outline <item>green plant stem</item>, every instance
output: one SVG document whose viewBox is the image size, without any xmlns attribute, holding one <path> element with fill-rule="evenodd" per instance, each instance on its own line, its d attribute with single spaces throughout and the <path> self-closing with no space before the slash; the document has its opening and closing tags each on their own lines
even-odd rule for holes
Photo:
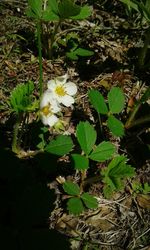
<svg viewBox="0 0 150 250">
<path fill-rule="evenodd" d="M 139 55 L 138 60 L 138 64 L 139 68 L 143 68 L 145 63 L 145 60 L 149 44 L 150 44 L 150 27 L 149 27 L 145 34 L 145 38 L 144 45 L 141 49 Z"/>
<path fill-rule="evenodd" d="M 136 104 L 132 112 L 131 113 L 131 114 L 128 119 L 125 125 L 125 127 L 127 130 L 130 126 L 131 127 L 132 122 L 133 122 L 136 115 L 142 103 L 140 102 L 141 103 Z"/>
<path fill-rule="evenodd" d="M 39 80 L 39 87 L 40 97 L 42 96 L 43 90 L 43 74 L 42 59 L 42 48 L 41 35 L 41 31 L 42 29 L 41 24 L 41 20 L 38 20 L 37 23 L 37 28 L 38 44 L 38 48 L 39 64 L 39 75 L 40 73 Z"/>
<path fill-rule="evenodd" d="M 18 114 L 17 115 L 16 122 L 14 126 L 13 135 L 12 146 L 12 150 L 14 153 L 18 153 L 19 151 L 18 140 L 18 136 L 19 130 L 20 120 L 22 115 Z"/>
</svg>

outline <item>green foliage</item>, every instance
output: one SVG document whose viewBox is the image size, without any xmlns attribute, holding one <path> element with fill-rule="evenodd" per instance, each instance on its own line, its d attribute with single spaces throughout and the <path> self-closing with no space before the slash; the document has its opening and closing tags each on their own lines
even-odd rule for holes
<svg viewBox="0 0 150 250">
<path fill-rule="evenodd" d="M 133 9 L 137 11 L 138 11 L 138 7 L 137 4 L 130 0 L 119 0 L 123 3 L 126 4 L 129 10 Z"/>
<path fill-rule="evenodd" d="M 71 18 L 76 20 L 80 20 L 88 18 L 91 14 L 91 10 L 92 11 L 90 7 L 86 5 L 84 6 L 80 9 L 80 13 L 78 15 L 74 16 L 71 17 Z"/>
<path fill-rule="evenodd" d="M 72 154 L 72 156 L 74 163 L 74 168 L 77 170 L 82 170 L 80 171 L 85 170 L 89 168 L 89 159 L 82 155 L 78 154 Z"/>
<path fill-rule="evenodd" d="M 67 181 L 63 184 L 63 188 L 66 193 L 70 195 L 78 195 L 76 196 L 80 195 L 80 190 L 79 186 L 75 183 L 68 181 Z"/>
<path fill-rule="evenodd" d="M 75 198 L 70 198 L 67 203 L 67 208 L 69 211 L 69 213 L 76 215 L 77 215 L 81 214 L 84 210 L 83 204 L 80 198 L 74 197 Z"/>
<path fill-rule="evenodd" d="M 37 0 L 39 1 L 35 0 L 28 0 L 28 4 L 29 8 L 27 10 L 27 15 L 30 17 L 35 18 L 39 18 L 39 20 L 42 16 L 42 10 L 43 0 Z"/>
<path fill-rule="evenodd" d="M 97 112 L 102 114 L 106 114 L 108 113 L 108 109 L 106 104 L 104 98 L 101 93 L 97 90 L 92 89 L 92 90 L 89 91 L 88 94 L 90 101 Z"/>
<path fill-rule="evenodd" d="M 123 123 L 116 118 L 114 117 L 116 116 L 111 115 L 109 117 L 108 116 L 107 125 L 110 130 L 113 134 L 114 135 L 120 137 L 124 135 L 124 127 Z"/>
<path fill-rule="evenodd" d="M 86 207 L 90 209 L 96 209 L 98 205 L 97 202 L 96 198 L 91 195 L 87 193 L 83 193 L 81 196 L 81 198 L 83 201 Z"/>
<path fill-rule="evenodd" d="M 108 127 L 115 137 L 116 136 L 122 137 L 124 134 L 124 126 L 122 122 L 117 119 L 114 115 L 114 114 L 118 114 L 123 110 L 125 103 L 125 99 L 123 91 L 118 87 L 112 87 L 108 94 L 108 102 L 109 110 L 106 103 L 105 102 L 104 98 L 99 91 L 91 89 L 88 93 L 88 95 L 91 103 L 97 112 L 104 115 L 108 115 L 106 116 L 108 117 L 106 122 Z"/>
<path fill-rule="evenodd" d="M 139 12 L 142 16 L 143 17 L 149 22 L 150 22 L 150 1 L 148 0 L 144 1 L 140 0 L 142 1 L 132 0 L 133 1 L 129 0 L 119 0 L 123 3 L 127 5 L 129 9 L 133 9 Z"/>
<path fill-rule="evenodd" d="M 44 149 L 46 145 L 46 143 L 44 135 L 48 132 L 48 128 L 47 127 L 43 127 L 42 129 L 41 127 L 41 132 L 38 137 L 39 137 L 40 141 L 37 146 L 38 149 L 44 150 Z"/>
<path fill-rule="evenodd" d="M 73 147 L 73 143 L 71 137 L 66 135 L 58 135 L 55 140 L 54 138 L 45 148 L 46 151 L 52 154 L 58 155 L 62 156 L 70 152 Z"/>
<path fill-rule="evenodd" d="M 63 188 L 66 193 L 70 195 L 75 196 L 70 198 L 69 198 L 67 202 L 67 208 L 71 214 L 78 215 L 81 213 L 86 209 L 84 208 L 95 209 L 99 206 L 98 205 L 96 198 L 91 195 L 87 193 L 82 193 L 81 195 L 80 188 L 77 184 L 76 184 L 72 182 L 68 181 L 67 181 L 63 184 Z"/>
<path fill-rule="evenodd" d="M 122 155 L 118 155 L 120 156 L 117 156 L 109 163 L 107 167 L 102 170 L 102 172 L 101 172 L 104 184 L 105 184 L 103 190 L 104 194 L 107 198 L 115 191 L 121 190 L 124 186 L 123 180 L 126 178 L 131 177 L 135 174 L 134 168 L 129 165 L 126 163 L 127 159 L 126 156 Z"/>
<path fill-rule="evenodd" d="M 113 114 L 117 114 L 121 112 L 123 110 L 125 102 L 125 98 L 122 90 L 118 87 L 112 87 L 108 94 L 108 101 L 110 112 Z"/>
<path fill-rule="evenodd" d="M 132 184 L 132 188 L 135 193 L 139 193 L 144 194 L 146 195 L 150 193 L 150 186 L 147 182 L 143 184 L 137 181 L 133 181 Z"/>
<path fill-rule="evenodd" d="M 92 152 L 89 156 L 89 158 L 95 161 L 102 162 L 108 160 L 112 157 L 113 157 L 114 154 L 116 150 L 114 145 L 113 144 L 109 142 L 104 141 L 98 145 Z"/>
<path fill-rule="evenodd" d="M 84 152 L 84 153 L 88 155 L 92 150 L 93 147 L 96 141 L 96 132 L 93 127 L 92 127 L 88 121 L 84 122 L 80 122 L 77 127 L 76 132 L 77 139 L 81 147 L 81 148 Z"/>
<path fill-rule="evenodd" d="M 74 1 L 68 0 L 61 0 L 63 1 L 59 2 L 58 6 L 59 16 L 62 19 L 67 19 L 73 16 L 77 16 L 80 12 L 81 11 L 80 6 L 77 5 L 72 2 Z"/>
<path fill-rule="evenodd" d="M 41 0 L 28 0 L 28 4 L 27 15 L 32 18 L 45 21 L 57 21 L 67 19 L 74 19 L 79 20 L 84 19 L 91 15 L 91 10 L 88 6 L 84 6 L 82 7 L 76 4 L 71 0 L 64 0 L 60 1 L 56 0 L 48 0 L 45 10 L 43 7 L 44 6 L 43 2 L 45 1 Z"/>
<path fill-rule="evenodd" d="M 12 110 L 12 111 L 17 113 L 24 112 L 29 112 L 34 111 L 37 107 L 37 101 L 33 100 L 33 96 L 34 86 L 33 82 L 29 81 L 28 83 L 24 84 L 20 84 L 16 86 L 12 92 L 9 99 L 8 104 Z"/>
<path fill-rule="evenodd" d="M 72 60 L 78 60 L 80 55 L 82 57 L 92 56 L 94 53 L 93 51 L 81 48 L 77 48 L 72 50 L 71 51 L 66 53 L 66 56 Z"/>
</svg>

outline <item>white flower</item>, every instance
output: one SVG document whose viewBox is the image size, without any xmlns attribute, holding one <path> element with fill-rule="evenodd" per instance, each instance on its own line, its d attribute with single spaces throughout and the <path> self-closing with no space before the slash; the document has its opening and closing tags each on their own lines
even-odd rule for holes
<svg viewBox="0 0 150 250">
<path fill-rule="evenodd" d="M 46 91 L 45 91 L 41 99 L 40 106 L 40 108 L 41 118 L 44 125 L 54 126 L 59 120 L 59 119 L 55 114 L 61 110 L 60 106 L 59 106 L 57 101 L 54 98 L 52 93 L 50 93 L 52 92 L 48 90 Z"/>
<path fill-rule="evenodd" d="M 58 103 L 62 103 L 64 106 L 69 107 L 74 103 L 74 98 L 72 97 L 76 94 L 77 90 L 77 87 L 75 83 L 68 81 L 67 83 L 68 75 L 66 74 L 60 77 L 57 77 L 53 80 L 48 81 L 48 89 L 52 92 L 54 97 L 58 102 Z"/>
</svg>

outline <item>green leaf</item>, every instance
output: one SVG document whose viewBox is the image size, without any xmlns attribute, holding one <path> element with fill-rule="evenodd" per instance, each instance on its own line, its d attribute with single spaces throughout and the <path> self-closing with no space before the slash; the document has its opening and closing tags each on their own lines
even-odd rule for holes
<svg viewBox="0 0 150 250">
<path fill-rule="evenodd" d="M 103 191 L 106 197 L 110 196 L 111 192 L 112 191 L 121 190 L 124 186 L 125 185 L 123 181 L 122 180 L 128 177 L 130 177 L 134 176 L 135 172 L 134 168 L 129 165 L 126 164 L 127 158 L 123 155 L 118 155 L 120 156 L 116 156 L 109 164 L 108 167 L 104 168 L 101 173 L 102 175 L 103 181 L 105 184 Z"/>
<path fill-rule="evenodd" d="M 37 0 L 39 1 L 35 0 L 28 0 L 28 5 L 29 7 L 27 11 L 27 15 L 31 17 L 41 18 L 42 14 L 42 10 L 43 0 Z"/>
<path fill-rule="evenodd" d="M 78 15 L 70 17 L 72 18 L 70 19 L 79 20 L 86 19 L 87 18 L 91 15 L 92 11 L 91 7 L 90 7 L 86 5 L 82 7 L 81 8 L 80 13 Z"/>
<path fill-rule="evenodd" d="M 120 1 L 128 6 L 129 10 L 131 9 L 131 8 L 136 10 L 137 12 L 138 10 L 138 8 L 137 3 L 136 5 L 133 1 L 127 0 L 120 0 Z"/>
<path fill-rule="evenodd" d="M 78 57 L 74 51 L 70 51 L 72 52 L 68 52 L 67 51 L 66 56 L 72 60 L 78 60 Z"/>
<path fill-rule="evenodd" d="M 93 127 L 93 125 L 92 127 L 88 121 L 84 122 L 80 122 L 77 127 L 76 133 L 77 139 L 80 145 L 82 150 L 83 150 L 85 154 L 89 154 L 91 151 L 95 143 L 97 134 L 96 133 L 96 132 Z"/>
<path fill-rule="evenodd" d="M 70 195 L 80 195 L 80 188 L 77 184 L 70 181 L 66 181 L 63 185 L 63 188 L 66 193 Z"/>
<path fill-rule="evenodd" d="M 43 11 L 42 18 L 44 21 L 58 21 L 60 20 L 58 6 L 58 1 L 56 0 L 48 0 L 46 9 Z"/>
<path fill-rule="evenodd" d="M 70 198 L 67 203 L 67 208 L 69 211 L 69 213 L 76 215 L 77 215 L 81 214 L 84 210 L 84 208 L 82 202 L 80 198 L 76 198 L 77 197 L 73 198 Z"/>
<path fill-rule="evenodd" d="M 96 198 L 91 195 L 87 193 L 83 193 L 81 196 L 81 198 L 86 206 L 87 208 L 94 209 L 98 207 L 98 203 Z"/>
<path fill-rule="evenodd" d="M 113 134 L 114 135 L 120 137 L 122 137 L 124 134 L 124 127 L 123 123 L 116 118 L 112 115 L 111 114 L 108 118 L 107 123 L 108 128 L 110 129 Z"/>
<path fill-rule="evenodd" d="M 143 193 L 146 194 L 150 193 L 150 185 L 146 182 L 145 184 L 144 182 Z"/>
<path fill-rule="evenodd" d="M 112 87 L 112 88 L 108 94 L 108 100 L 109 108 L 111 113 L 119 113 L 123 110 L 125 103 L 125 97 L 123 91 L 118 87 Z"/>
<path fill-rule="evenodd" d="M 111 197 L 113 191 L 110 186 L 104 185 L 103 190 L 104 195 L 107 199 Z"/>
<path fill-rule="evenodd" d="M 51 10 L 55 15 L 58 15 L 59 13 L 58 5 L 58 1 L 56 0 L 48 0 L 48 4 L 47 9 Z"/>
<path fill-rule="evenodd" d="M 42 19 L 45 21 L 59 21 L 59 16 L 56 15 L 52 10 L 46 9 L 47 10 L 43 11 Z"/>
<path fill-rule="evenodd" d="M 97 112 L 102 114 L 106 114 L 108 113 L 108 109 L 106 104 L 104 98 L 99 91 L 93 89 L 89 91 L 88 94 L 90 101 L 93 106 Z"/>
<path fill-rule="evenodd" d="M 33 94 L 34 86 L 33 82 L 29 81 L 28 83 L 24 84 L 20 84 L 15 87 L 10 96 L 8 104 L 13 109 L 11 110 L 17 113 L 22 112 L 28 112 L 33 111 L 33 105 L 35 109 L 38 106 L 34 104 L 36 103 L 34 102 L 33 101 Z"/>
<path fill-rule="evenodd" d="M 123 155 L 119 156 L 118 156 L 111 161 L 108 166 L 109 172 L 109 176 L 112 176 L 118 178 L 130 177 L 134 176 L 135 172 L 134 168 L 129 165 L 126 164 L 126 160 L 127 160 L 125 156 Z"/>
<path fill-rule="evenodd" d="M 58 7 L 59 11 L 59 15 L 61 19 L 68 19 L 79 14 L 81 9 L 80 6 L 79 6 L 75 4 L 74 4 L 72 0 L 63 0 L 59 3 Z"/>
<path fill-rule="evenodd" d="M 95 53 L 93 51 L 81 48 L 77 48 L 74 52 L 76 53 L 76 55 L 85 57 L 83 56 L 87 57 L 85 56 L 91 56 Z"/>
<path fill-rule="evenodd" d="M 66 56 L 72 60 L 78 60 L 79 55 L 80 56 L 83 56 L 84 57 L 93 55 L 95 53 L 93 51 L 84 49 L 82 48 L 78 48 L 74 50 L 66 53 Z"/>
<path fill-rule="evenodd" d="M 149 0 L 147 0 L 145 4 L 143 2 L 135 1 L 137 0 L 132 0 L 138 7 L 138 11 L 140 12 L 141 16 L 145 18 L 149 23 L 150 21 L 150 7 Z"/>
<path fill-rule="evenodd" d="M 71 137 L 66 135 L 59 135 L 56 137 L 57 138 L 53 140 L 46 146 L 45 150 L 50 153 L 53 154 L 62 156 L 70 152 L 73 146 L 73 143 Z"/>
<path fill-rule="evenodd" d="M 86 158 L 86 157 L 79 154 L 72 154 L 72 157 L 74 161 L 74 165 L 75 169 L 80 170 L 84 170 L 88 169 L 89 165 L 89 159 Z"/>
<path fill-rule="evenodd" d="M 102 162 L 111 158 L 115 152 L 116 150 L 115 146 L 112 143 L 104 141 L 98 145 L 92 152 L 89 156 L 89 158 L 95 161 Z"/>
</svg>

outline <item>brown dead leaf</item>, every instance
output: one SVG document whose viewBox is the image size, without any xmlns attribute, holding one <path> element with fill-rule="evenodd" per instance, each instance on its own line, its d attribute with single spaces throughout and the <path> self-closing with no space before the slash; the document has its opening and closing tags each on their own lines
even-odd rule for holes
<svg viewBox="0 0 150 250">
<path fill-rule="evenodd" d="M 138 194 L 137 197 L 137 201 L 139 206 L 145 209 L 150 209 L 150 195 L 148 195 Z"/>
</svg>

